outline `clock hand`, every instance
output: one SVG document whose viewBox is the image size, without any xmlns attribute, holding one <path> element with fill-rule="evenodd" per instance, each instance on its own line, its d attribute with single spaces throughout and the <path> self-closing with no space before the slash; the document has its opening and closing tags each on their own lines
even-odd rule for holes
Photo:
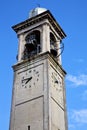
<svg viewBox="0 0 87 130">
<path fill-rule="evenodd" d="M 25 79 L 28 80 L 24 83 L 26 84 L 33 78 L 32 77 Z"/>
<path fill-rule="evenodd" d="M 30 79 L 32 77 L 23 79 L 21 80 L 24 81 Z"/>
</svg>

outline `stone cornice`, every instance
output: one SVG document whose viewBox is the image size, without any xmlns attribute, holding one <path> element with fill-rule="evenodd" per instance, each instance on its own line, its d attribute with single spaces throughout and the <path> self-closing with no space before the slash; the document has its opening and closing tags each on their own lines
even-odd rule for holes
<svg viewBox="0 0 87 130">
<path fill-rule="evenodd" d="M 31 57 L 30 58 L 17 63 L 18 64 L 16 64 L 12 66 L 14 71 L 18 70 L 19 68 L 23 68 L 23 66 L 26 67 L 24 66 L 30 65 L 36 62 L 40 62 L 40 61 L 45 59 L 49 59 L 50 62 L 57 68 L 59 68 L 57 69 L 61 71 L 60 72 L 64 75 L 66 75 L 66 73 L 64 69 L 62 67 L 56 60 L 55 58 L 54 60 L 54 58 L 50 52 L 44 52 L 46 53 L 42 53 Z"/>
<path fill-rule="evenodd" d="M 40 14 L 35 16 L 35 17 L 30 18 L 16 25 L 12 26 L 13 30 L 17 33 L 21 30 L 22 30 L 30 26 L 42 21 L 45 19 L 48 19 L 49 22 L 54 28 L 58 33 L 61 38 L 64 39 L 62 38 L 66 37 L 66 35 L 62 29 L 53 16 L 50 12 L 49 10 L 46 11 Z"/>
</svg>

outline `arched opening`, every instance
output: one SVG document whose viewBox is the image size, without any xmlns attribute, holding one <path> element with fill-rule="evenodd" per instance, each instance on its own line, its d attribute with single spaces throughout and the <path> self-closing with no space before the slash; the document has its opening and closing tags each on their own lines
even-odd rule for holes
<svg viewBox="0 0 87 130">
<path fill-rule="evenodd" d="M 26 43 L 25 46 L 23 59 L 25 59 L 29 58 L 29 57 L 34 55 L 40 53 L 41 49 L 40 42 L 40 31 L 34 30 L 36 31 L 34 31 L 27 35 L 25 39 Z"/>
</svg>

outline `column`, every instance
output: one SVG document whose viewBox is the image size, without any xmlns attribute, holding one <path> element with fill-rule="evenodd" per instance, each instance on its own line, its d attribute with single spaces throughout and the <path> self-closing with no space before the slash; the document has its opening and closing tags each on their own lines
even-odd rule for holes
<svg viewBox="0 0 87 130">
<path fill-rule="evenodd" d="M 56 45 L 58 57 L 57 58 L 59 64 L 61 65 L 62 64 L 61 61 L 61 50 L 60 43 L 60 39 L 57 39 L 56 43 L 57 47 Z"/>
<path fill-rule="evenodd" d="M 24 48 L 25 43 L 24 36 L 23 35 L 19 35 L 19 41 L 18 54 L 18 61 L 22 61 L 21 60 L 23 56 Z"/>
<path fill-rule="evenodd" d="M 48 24 L 44 24 L 42 27 L 42 31 L 41 40 L 41 44 L 42 52 L 44 52 L 49 51 L 50 53 L 50 38 L 49 29 L 49 25 Z"/>
</svg>

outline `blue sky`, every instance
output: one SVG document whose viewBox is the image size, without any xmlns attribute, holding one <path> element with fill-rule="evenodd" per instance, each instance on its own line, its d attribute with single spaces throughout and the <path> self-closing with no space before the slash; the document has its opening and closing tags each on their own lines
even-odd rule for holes
<svg viewBox="0 0 87 130">
<path fill-rule="evenodd" d="M 11 0 L 5 1 L 7 0 L 1 0 L 0 7 L 0 58 L 1 62 L 0 67 L 0 116 L 0 130 L 8 130 L 9 126 L 10 113 L 11 101 L 12 88 L 13 78 L 13 71 L 11 67 L 11 66 L 17 62 L 16 59 L 18 44 L 18 40 L 16 34 L 12 29 L 11 26 L 12 26 L 18 23 L 27 19 L 28 17 L 29 11 L 34 8 L 37 7 L 37 3 L 41 5 L 39 6 L 49 9 L 67 35 L 67 37 L 63 40 L 64 46 L 64 51 L 62 55 L 62 64 L 67 73 L 66 80 L 65 79 L 66 86 L 67 108 L 68 120 L 68 124 L 69 130 L 87 130 L 87 0 L 17 0 L 13 1 Z"/>
</svg>

